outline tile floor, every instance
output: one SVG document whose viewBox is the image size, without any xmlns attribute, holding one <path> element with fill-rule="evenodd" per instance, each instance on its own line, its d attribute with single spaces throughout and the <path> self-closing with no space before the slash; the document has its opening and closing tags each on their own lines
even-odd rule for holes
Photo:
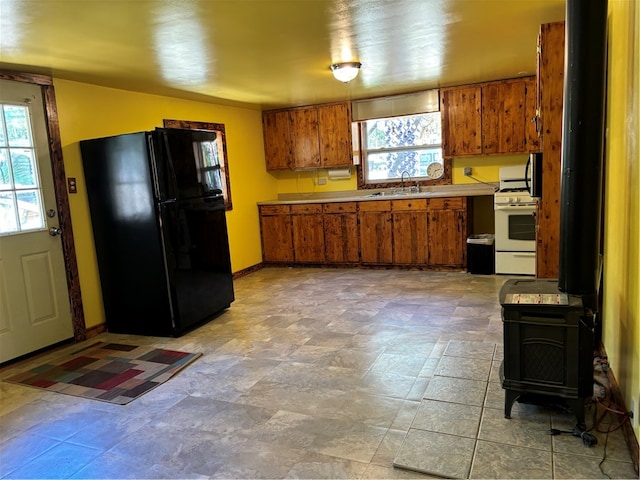
<svg viewBox="0 0 640 480">
<path fill-rule="evenodd" d="M 604 456 L 605 434 L 598 434 L 599 445 L 588 449 L 575 436 L 548 436 L 549 427 L 572 429 L 573 415 L 515 403 L 511 420 L 503 419 L 503 396 L 496 374 L 501 354 L 502 328 L 497 294 L 506 277 L 434 272 L 346 269 L 266 268 L 235 281 L 236 300 L 230 309 L 211 322 L 178 339 L 105 334 L 96 338 L 204 353 L 202 357 L 170 381 L 124 407 L 0 382 L 0 477 L 11 478 L 429 478 L 425 473 L 394 467 L 394 463 L 430 472 L 436 463 L 425 465 L 425 458 L 441 462 L 449 476 L 479 478 L 605 478 L 598 465 Z M 612 478 L 637 478 L 620 431 L 609 434 L 603 468 Z M 0 370 L 0 377 L 7 376 L 25 363 Z"/>
</svg>

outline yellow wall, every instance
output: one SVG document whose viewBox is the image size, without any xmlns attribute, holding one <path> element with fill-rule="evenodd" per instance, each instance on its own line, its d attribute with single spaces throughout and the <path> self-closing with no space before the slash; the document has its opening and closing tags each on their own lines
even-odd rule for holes
<svg viewBox="0 0 640 480">
<path fill-rule="evenodd" d="M 616 0 L 609 2 L 609 29 L 607 125 L 605 177 L 606 181 L 605 212 L 603 340 L 612 369 L 622 392 L 627 409 L 635 408 L 636 418 L 640 415 L 638 404 L 640 397 L 640 213 L 639 205 L 640 193 L 640 133 L 639 102 L 640 6 L 635 2 Z M 640 431 L 636 420 L 635 435 L 640 439 Z"/>
<path fill-rule="evenodd" d="M 78 140 L 153 129 L 160 126 L 164 118 L 221 123 L 225 124 L 233 210 L 227 213 L 232 265 L 235 272 L 262 262 L 257 206 L 256 202 L 277 197 L 277 180 L 265 170 L 262 136 L 261 111 L 189 101 L 113 89 L 58 79 L 54 79 L 65 168 L 67 177 L 77 177 L 79 193 L 70 195 L 70 205 L 79 270 L 79 275 L 87 328 L 105 322 L 87 198 Z"/>
<path fill-rule="evenodd" d="M 349 190 L 357 190 L 357 184 L 356 167 L 351 167 L 351 179 L 332 180 L 327 178 L 326 170 L 322 169 L 296 172 L 286 171 L 272 172 L 273 177 L 278 180 L 278 193 L 294 193 L 327 192 Z M 524 165 L 527 160 L 527 154 L 515 154 L 511 155 L 502 155 L 461 158 L 453 159 L 452 184 L 464 184 L 482 182 L 498 182 L 498 171 L 500 167 L 520 164 Z M 463 171 L 464 167 L 472 167 L 472 174 L 477 180 L 464 176 Z M 326 179 L 326 185 L 318 185 L 318 179 Z"/>
</svg>

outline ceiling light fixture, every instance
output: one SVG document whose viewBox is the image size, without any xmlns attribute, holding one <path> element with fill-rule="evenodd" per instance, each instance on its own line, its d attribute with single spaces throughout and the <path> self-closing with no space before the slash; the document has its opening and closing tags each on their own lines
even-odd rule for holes
<svg viewBox="0 0 640 480">
<path fill-rule="evenodd" d="M 330 66 L 331 71 L 336 79 L 342 82 L 347 83 L 354 79 L 357 76 L 362 64 L 359 62 L 344 62 L 342 63 L 337 63 Z"/>
</svg>

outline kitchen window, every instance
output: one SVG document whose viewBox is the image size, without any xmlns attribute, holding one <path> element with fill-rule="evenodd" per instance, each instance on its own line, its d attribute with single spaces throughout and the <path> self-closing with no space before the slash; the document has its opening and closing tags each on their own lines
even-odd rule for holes
<svg viewBox="0 0 640 480">
<path fill-rule="evenodd" d="M 386 118 L 367 120 L 361 123 L 362 141 L 362 154 L 365 183 L 397 182 L 404 177 L 411 177 L 411 181 L 426 180 L 436 180 L 442 177 L 444 173 L 444 169 L 441 144 L 441 125 L 440 112 L 428 113 Z"/>
<path fill-rule="evenodd" d="M 431 90 L 410 94 L 353 102 L 354 136 L 354 158 L 358 166 L 358 188 L 385 188 L 401 186 L 407 187 L 418 185 L 451 184 L 451 160 L 443 158 L 442 143 L 441 114 L 439 110 L 439 91 Z"/>
</svg>

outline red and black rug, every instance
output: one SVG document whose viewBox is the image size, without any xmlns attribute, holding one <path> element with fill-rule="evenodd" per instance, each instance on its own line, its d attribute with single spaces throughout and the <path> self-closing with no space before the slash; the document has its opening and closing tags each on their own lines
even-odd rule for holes
<svg viewBox="0 0 640 480">
<path fill-rule="evenodd" d="M 202 355 L 170 350 L 123 344 L 98 342 L 82 349 L 60 357 L 4 379 L 4 381 L 86 398 L 124 405 L 168 380 Z"/>
</svg>

